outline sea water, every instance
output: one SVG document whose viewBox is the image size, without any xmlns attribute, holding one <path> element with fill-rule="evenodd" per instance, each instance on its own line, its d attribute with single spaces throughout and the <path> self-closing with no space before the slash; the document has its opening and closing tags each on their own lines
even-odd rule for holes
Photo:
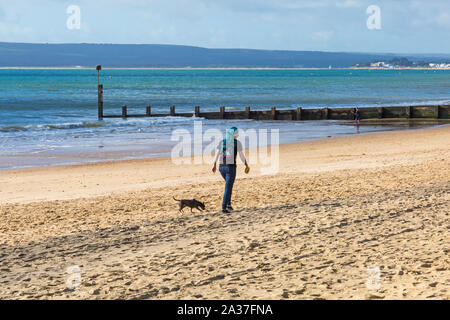
<svg viewBox="0 0 450 320">
<path fill-rule="evenodd" d="M 97 71 L 93 69 L 1 69 L 0 77 L 0 169 L 7 169 L 90 162 L 165 156 L 169 155 L 176 142 L 170 140 L 175 129 L 185 129 L 193 133 L 194 121 L 202 121 L 203 131 L 213 128 L 223 130 L 233 125 L 243 129 L 279 129 L 280 144 L 322 138 L 415 127 L 426 124 L 402 122 L 364 125 L 357 129 L 351 121 L 300 121 L 209 120 L 177 117 L 113 119 L 97 120 Z M 168 113 L 170 105 L 176 105 L 176 112 L 194 112 L 194 106 L 200 106 L 201 111 L 218 111 L 220 106 L 227 106 L 227 110 L 243 110 L 247 105 L 253 109 L 284 108 L 363 107 L 374 106 L 450 104 L 450 70 L 244 70 L 148 69 L 105 69 L 100 72 L 100 81 L 104 87 L 104 114 L 121 114 L 121 105 L 127 105 L 129 114 L 145 114 L 145 105 L 151 105 L 153 113 Z"/>
</svg>

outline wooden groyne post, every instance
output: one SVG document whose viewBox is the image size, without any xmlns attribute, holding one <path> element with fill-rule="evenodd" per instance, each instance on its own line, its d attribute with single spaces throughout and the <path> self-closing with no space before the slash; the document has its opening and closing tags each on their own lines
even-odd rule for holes
<svg viewBox="0 0 450 320">
<path fill-rule="evenodd" d="M 437 119 L 439 119 L 439 112 L 440 110 L 439 106 L 435 106 L 434 109 L 434 117 Z"/>
<path fill-rule="evenodd" d="M 247 119 L 250 119 L 250 106 L 246 106 L 245 109 L 245 115 Z"/>
<path fill-rule="evenodd" d="M 409 106 L 407 107 L 406 108 L 406 118 L 409 118 L 407 119 L 411 118 L 411 107 Z"/>
<path fill-rule="evenodd" d="M 302 120 L 302 107 L 297 107 L 296 112 L 296 120 Z"/>
<path fill-rule="evenodd" d="M 324 119 L 329 119 L 329 109 L 330 108 L 326 107 L 324 109 Z"/>
<path fill-rule="evenodd" d="M 98 119 L 101 120 L 103 119 L 103 86 L 99 81 L 99 73 L 101 69 L 101 65 L 97 65 L 96 68 L 96 69 L 98 73 Z"/>
<path fill-rule="evenodd" d="M 103 119 L 103 86 L 102 84 L 98 84 L 98 119 L 101 120 Z"/>
<path fill-rule="evenodd" d="M 377 115 L 378 119 L 382 119 L 383 117 L 383 107 L 378 107 L 377 110 Z"/>
</svg>

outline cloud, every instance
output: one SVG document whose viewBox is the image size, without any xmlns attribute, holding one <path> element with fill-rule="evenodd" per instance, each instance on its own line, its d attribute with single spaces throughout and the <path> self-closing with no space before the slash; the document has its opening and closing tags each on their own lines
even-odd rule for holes
<svg viewBox="0 0 450 320">
<path fill-rule="evenodd" d="M 446 28 L 450 28 L 450 13 L 448 12 L 441 12 L 436 18 L 436 22 L 437 24 Z"/>
<path fill-rule="evenodd" d="M 411 17 L 409 25 L 416 28 L 435 28 L 436 30 L 444 28 L 450 28 L 450 2 L 435 1 L 431 3 L 417 0 L 410 3 L 411 4 L 404 9 L 404 15 Z M 398 11 L 402 8 L 397 8 Z"/>
<path fill-rule="evenodd" d="M 406 0 L 402 1 L 384 0 L 95 0 L 40 0 L 0 0 L 0 41 L 49 42 L 86 42 L 186 44 L 206 47 L 279 49 L 300 50 L 304 49 L 338 51 L 366 51 L 375 47 L 377 51 L 407 51 L 414 50 L 449 51 L 448 33 L 450 26 L 450 0 Z M 375 33 L 366 29 L 366 8 L 372 4 L 380 5 L 382 17 L 382 31 Z M 69 31 L 65 27 L 67 17 L 66 9 L 69 4 L 77 4 L 82 8 L 81 30 Z"/>
<path fill-rule="evenodd" d="M 23 38 L 32 39 L 34 33 L 33 29 L 29 27 L 25 27 L 18 25 L 12 25 L 1 22 L 0 23 L 0 35 L 4 39 L 10 41 L 14 41 L 15 38 Z"/>
<path fill-rule="evenodd" d="M 334 33 L 333 31 L 319 31 L 317 32 L 313 32 L 312 35 L 312 39 L 325 40 L 327 40 L 331 38 Z"/>
<path fill-rule="evenodd" d="M 337 2 L 336 6 L 337 5 L 339 7 L 349 8 L 352 7 L 362 7 L 363 5 L 364 4 L 360 1 L 354 0 L 345 0 L 345 1 L 341 3 L 342 2 Z"/>
<path fill-rule="evenodd" d="M 234 12 L 249 13 L 253 13 L 257 14 L 266 12 L 275 13 L 289 13 L 292 11 L 298 11 L 310 9 L 331 8 L 341 8 L 362 7 L 364 3 L 360 0 L 303 0 L 299 1 L 291 0 L 219 0 L 210 1 L 212 0 L 199 0 L 209 7 L 219 7 Z"/>
</svg>

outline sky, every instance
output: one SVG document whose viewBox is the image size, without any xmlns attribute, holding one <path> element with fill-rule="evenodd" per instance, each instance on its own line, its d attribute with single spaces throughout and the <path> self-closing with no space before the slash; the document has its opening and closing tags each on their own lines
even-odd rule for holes
<svg viewBox="0 0 450 320">
<path fill-rule="evenodd" d="M 450 0 L 444 0 L 69 0 L 0 0 L 0 42 L 65 43 L 169 44 L 188 45 L 212 48 L 242 48 L 280 50 L 305 50 L 394 53 L 450 53 Z M 80 15 L 75 16 L 73 11 L 67 12 L 69 6 L 78 6 Z M 367 11 L 370 6 L 379 8 L 379 15 L 374 17 L 374 11 Z M 79 29 L 75 22 L 79 21 Z"/>
</svg>

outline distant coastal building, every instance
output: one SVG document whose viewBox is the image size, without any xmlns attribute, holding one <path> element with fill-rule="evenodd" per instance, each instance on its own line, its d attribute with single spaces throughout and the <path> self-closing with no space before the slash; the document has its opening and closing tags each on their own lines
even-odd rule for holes
<svg viewBox="0 0 450 320">
<path fill-rule="evenodd" d="M 429 63 L 429 67 L 432 68 L 446 69 L 450 69 L 450 63 L 440 63 L 442 64 L 434 63 Z"/>
<path fill-rule="evenodd" d="M 444 69 L 450 69 L 450 63 L 439 63 L 419 61 L 411 61 L 405 58 L 396 58 L 389 61 L 383 61 L 367 62 L 355 64 L 353 67 L 360 68 L 381 68 L 385 69 L 402 68 L 421 68 Z"/>
<path fill-rule="evenodd" d="M 390 64 L 383 61 L 378 61 L 380 62 L 374 62 L 370 64 L 370 67 L 387 68 L 392 68 L 394 67 Z"/>
</svg>

